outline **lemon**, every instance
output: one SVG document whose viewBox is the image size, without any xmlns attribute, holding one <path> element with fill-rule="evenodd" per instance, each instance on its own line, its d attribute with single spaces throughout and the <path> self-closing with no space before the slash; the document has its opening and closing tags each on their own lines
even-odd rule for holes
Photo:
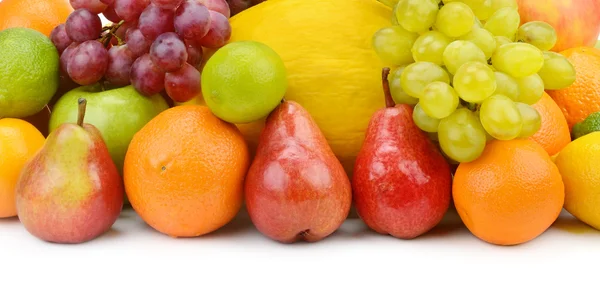
<svg viewBox="0 0 600 292">
<path fill-rule="evenodd" d="M 372 37 L 376 31 L 391 24 L 392 13 L 390 8 L 376 0 L 268 0 L 248 9 L 231 18 L 232 34 L 230 42 L 251 40 L 263 43 L 272 48 L 283 60 L 287 70 L 288 84 L 285 99 L 297 102 L 307 109 L 327 139 L 332 149 L 350 175 L 356 156 L 361 147 L 371 116 L 385 105 L 381 81 L 381 70 L 386 65 L 378 57 L 372 47 Z M 238 124 L 252 151 L 255 150 L 259 135 L 264 123 L 264 119 L 248 124 Z"/>
<path fill-rule="evenodd" d="M 10 28 L 0 31 L 0 118 L 6 117 L 17 118 L 28 117 L 41 111 L 57 91 L 59 84 L 59 53 L 49 38 L 35 30 L 27 28 Z"/>
<path fill-rule="evenodd" d="M 564 207 L 568 212 L 581 221 L 595 228 L 600 230 L 600 132 L 592 132 L 573 141 L 566 146 L 556 157 L 555 162 L 562 176 L 565 187 L 565 202 Z"/>
</svg>

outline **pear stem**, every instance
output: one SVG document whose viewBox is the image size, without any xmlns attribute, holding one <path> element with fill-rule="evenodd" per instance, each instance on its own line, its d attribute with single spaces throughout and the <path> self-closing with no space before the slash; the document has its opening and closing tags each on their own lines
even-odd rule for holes
<svg viewBox="0 0 600 292">
<path fill-rule="evenodd" d="M 83 125 L 86 109 L 87 102 L 85 98 L 79 98 L 78 101 L 78 114 L 77 125 L 81 127 Z"/>
<path fill-rule="evenodd" d="M 385 98 L 386 107 L 393 107 L 396 105 L 392 97 L 389 85 L 388 77 L 390 73 L 390 69 L 389 67 L 385 67 L 382 71 L 382 84 L 384 92 Z"/>
</svg>

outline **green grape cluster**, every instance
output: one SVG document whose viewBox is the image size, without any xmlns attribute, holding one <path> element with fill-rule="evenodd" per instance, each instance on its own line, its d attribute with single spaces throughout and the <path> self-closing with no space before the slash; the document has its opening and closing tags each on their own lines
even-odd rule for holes
<svg viewBox="0 0 600 292">
<path fill-rule="evenodd" d="M 533 105 L 542 97 L 544 90 L 555 90 L 570 86 L 575 80 L 575 70 L 571 63 L 562 55 L 551 51 L 557 40 L 556 30 L 546 22 L 533 21 L 522 24 L 516 0 L 381 0 L 393 9 L 392 25 L 378 30 L 373 37 L 373 48 L 383 62 L 394 69 L 388 77 L 391 94 L 395 102 L 414 105 L 413 118 L 416 125 L 439 143 L 441 149 L 450 160 L 459 163 L 472 161 L 479 157 L 488 142 L 494 139 L 503 140 L 527 138 L 536 133 L 541 126 L 541 117 Z"/>
</svg>

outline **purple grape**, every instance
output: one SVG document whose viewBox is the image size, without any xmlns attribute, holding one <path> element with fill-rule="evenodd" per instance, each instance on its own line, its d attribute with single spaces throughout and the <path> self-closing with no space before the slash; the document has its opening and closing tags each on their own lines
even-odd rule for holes
<svg viewBox="0 0 600 292">
<path fill-rule="evenodd" d="M 135 56 L 129 49 L 127 45 L 123 45 L 121 46 L 115 46 L 111 47 L 108 51 L 108 66 L 105 75 L 106 80 L 113 85 L 118 86 L 125 86 L 130 84 L 130 72 L 132 65 L 135 60 Z"/>
<path fill-rule="evenodd" d="M 229 39 L 231 35 L 231 27 L 227 18 L 218 12 L 210 11 L 211 17 L 211 23 L 210 28 L 207 34 L 197 42 L 199 44 L 204 47 L 209 48 L 216 49 L 221 47 L 225 45 Z"/>
<path fill-rule="evenodd" d="M 149 52 L 150 47 L 152 43 L 145 38 L 139 29 L 131 29 L 127 31 L 126 38 L 126 42 L 129 48 L 134 55 L 134 56 L 138 57 Z"/>
<path fill-rule="evenodd" d="M 184 64 L 182 68 L 173 72 L 167 73 L 165 77 L 165 89 L 170 98 L 177 102 L 186 102 L 201 94 L 201 75 L 199 71 L 190 64 Z"/>
<path fill-rule="evenodd" d="M 107 5 L 112 5 L 114 2 L 114 0 L 98 0 L 101 2 Z"/>
<path fill-rule="evenodd" d="M 151 0 L 152 3 L 164 9 L 175 9 L 181 4 L 182 0 Z"/>
<path fill-rule="evenodd" d="M 138 28 L 146 38 L 151 41 L 155 40 L 161 33 L 172 32 L 174 29 L 173 20 L 174 22 L 174 10 L 163 9 L 151 3 L 142 13 L 139 18 Z"/>
<path fill-rule="evenodd" d="M 60 56 L 60 62 L 61 74 L 65 76 L 68 76 L 68 70 L 67 72 L 68 64 L 68 63 L 73 51 L 77 48 L 79 44 L 77 43 L 71 43 L 62 53 Z"/>
<path fill-rule="evenodd" d="M 114 7 L 117 14 L 122 20 L 129 21 L 133 21 L 137 19 L 141 14 L 145 8 L 150 4 L 150 0 L 114 0 Z"/>
<path fill-rule="evenodd" d="M 113 5 L 109 5 L 102 14 L 103 14 L 106 19 L 114 23 L 116 23 L 120 22 L 121 19 L 116 13 Z"/>
<path fill-rule="evenodd" d="M 195 68 L 198 68 L 202 61 L 203 55 L 203 50 L 201 46 L 197 46 L 193 44 L 194 43 L 190 41 L 186 41 L 185 40 L 186 48 L 188 55 L 187 63 L 191 65 Z"/>
<path fill-rule="evenodd" d="M 71 0 L 69 1 L 74 10 L 81 9 L 86 9 L 95 14 L 99 14 L 103 12 L 107 7 L 107 4 L 104 3 L 100 0 Z"/>
<path fill-rule="evenodd" d="M 206 35 L 210 27 L 210 14 L 208 8 L 196 0 L 185 0 L 177 9 L 175 14 L 174 23 L 175 32 L 180 35 L 184 39 L 199 39 Z"/>
<path fill-rule="evenodd" d="M 180 39 L 176 33 L 170 32 L 160 35 L 152 44 L 150 48 L 150 56 L 152 61 L 165 72 L 170 72 L 178 70 L 185 64 L 188 58 L 188 55 L 185 43 Z"/>
<path fill-rule="evenodd" d="M 197 0 L 199 1 L 206 6 L 209 10 L 220 13 L 226 17 L 226 18 L 230 18 L 230 8 L 228 3 L 224 0 Z"/>
<path fill-rule="evenodd" d="M 136 59 L 131 68 L 130 75 L 131 84 L 135 87 L 138 92 L 146 96 L 157 94 L 164 89 L 164 85 L 165 73 L 153 63 L 148 53 Z"/>
<path fill-rule="evenodd" d="M 108 53 L 103 44 L 96 40 L 90 40 L 82 43 L 72 52 L 67 65 L 67 71 L 72 80 L 81 85 L 89 85 L 98 82 L 105 74 L 108 64 Z"/>
<path fill-rule="evenodd" d="M 73 42 L 66 33 L 65 24 L 60 24 L 53 29 L 50 35 L 50 38 L 60 54 Z"/>
<path fill-rule="evenodd" d="M 102 31 L 102 25 L 100 17 L 96 14 L 94 14 L 88 10 L 84 9 L 78 9 L 71 13 L 68 17 L 65 24 L 66 31 L 71 40 L 78 42 L 82 42 L 90 40 L 94 40 L 98 38 Z"/>
</svg>

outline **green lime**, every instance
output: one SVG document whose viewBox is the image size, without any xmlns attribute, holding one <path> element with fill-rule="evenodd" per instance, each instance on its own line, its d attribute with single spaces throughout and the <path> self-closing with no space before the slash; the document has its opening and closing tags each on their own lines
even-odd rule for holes
<svg viewBox="0 0 600 292">
<path fill-rule="evenodd" d="M 207 62 L 203 70 L 201 80 L 203 97 L 207 105 L 216 116 L 228 122 L 241 124 L 256 121 L 267 116 L 281 101 L 287 89 L 287 75 L 284 63 L 280 56 L 271 48 L 263 43 L 252 41 L 240 41 L 227 44 L 214 53 Z"/>
<path fill-rule="evenodd" d="M 573 140 L 593 132 L 600 131 L 600 112 L 596 112 L 591 114 L 584 120 L 578 123 L 573 126 L 572 132 Z"/>
<path fill-rule="evenodd" d="M 43 34 L 35 30 L 27 28 L 11 28 L 0 31 L 0 117 L 21 118 L 33 115 L 41 111 L 57 91 L 59 84 L 59 53 L 49 38 Z"/>
</svg>

